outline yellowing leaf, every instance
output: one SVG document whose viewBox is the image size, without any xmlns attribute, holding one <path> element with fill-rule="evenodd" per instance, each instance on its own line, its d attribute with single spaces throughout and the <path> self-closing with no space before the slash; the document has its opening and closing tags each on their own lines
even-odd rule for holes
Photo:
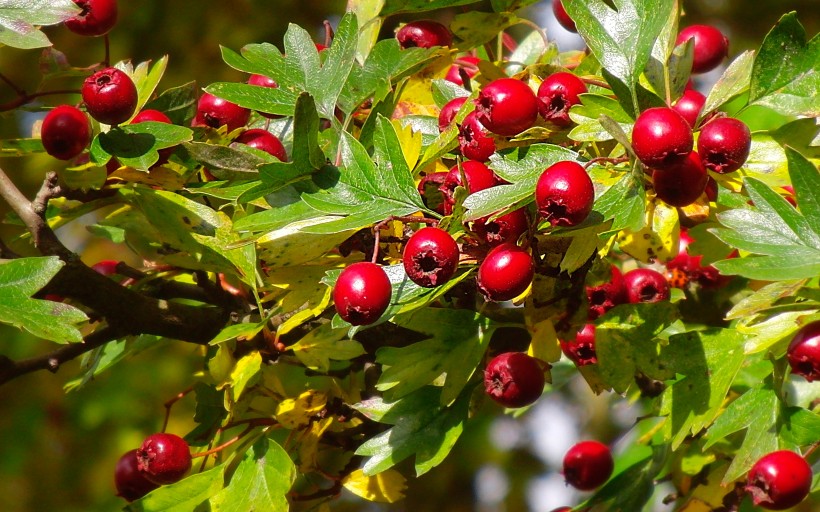
<svg viewBox="0 0 820 512">
<path fill-rule="evenodd" d="M 393 119 L 392 123 L 395 130 L 405 159 L 409 168 L 414 168 L 418 160 L 422 146 L 422 134 L 413 130 L 410 124 L 403 125 L 400 119 Z"/>
<path fill-rule="evenodd" d="M 530 329 L 532 332 L 532 340 L 528 352 L 532 356 L 538 359 L 548 362 L 554 362 L 560 359 L 561 351 L 557 335 L 553 323 L 549 318 L 536 323 Z"/>
<path fill-rule="evenodd" d="M 281 402 L 276 410 L 275 416 L 277 421 L 284 427 L 290 429 L 295 429 L 307 425 L 312 417 L 322 410 L 326 406 L 327 400 L 327 394 L 313 390 L 308 390 L 299 395 L 299 397 L 286 399 Z"/>
<path fill-rule="evenodd" d="M 307 334 L 290 348 L 299 359 L 306 367 L 323 372 L 328 372 L 330 360 L 349 360 L 365 353 L 359 342 L 347 338 L 348 328 L 333 329 L 331 324 L 323 324 Z"/>
<path fill-rule="evenodd" d="M 319 441 L 321 437 L 334 421 L 334 417 L 330 416 L 320 420 L 312 422 L 309 427 L 303 434 L 300 439 L 299 446 L 299 471 L 303 473 L 308 473 L 318 468 L 317 460 L 318 454 Z"/>
<path fill-rule="evenodd" d="M 634 232 L 628 229 L 621 231 L 618 236 L 618 242 L 621 250 L 640 261 L 648 263 L 658 260 L 663 262 L 670 260 L 676 256 L 678 252 L 680 228 L 676 209 L 660 202 L 648 205 L 646 214 L 647 222 L 645 227 L 638 231 Z"/>
<path fill-rule="evenodd" d="M 257 379 L 262 363 L 261 355 L 257 352 L 253 352 L 237 361 L 231 373 L 232 389 L 233 397 L 234 401 L 239 400 L 245 389 Z"/>
<path fill-rule="evenodd" d="M 357 469 L 345 477 L 342 482 L 343 486 L 349 491 L 369 501 L 388 503 L 394 503 L 404 498 L 404 492 L 406 488 L 406 481 L 405 477 L 395 470 L 389 469 L 373 476 L 366 476 L 361 469 Z"/>
<path fill-rule="evenodd" d="M 266 281 L 273 286 L 286 291 L 285 295 L 276 302 L 284 313 L 290 313 L 298 311 L 281 324 L 277 330 L 277 334 L 281 336 L 304 322 L 321 314 L 330 305 L 331 289 L 320 282 L 327 268 L 320 266 L 296 266 L 276 269 L 268 277 Z"/>
</svg>

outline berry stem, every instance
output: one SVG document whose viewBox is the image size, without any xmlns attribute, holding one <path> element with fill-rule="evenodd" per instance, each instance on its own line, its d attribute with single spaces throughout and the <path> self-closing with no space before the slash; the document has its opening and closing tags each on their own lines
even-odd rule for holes
<svg viewBox="0 0 820 512">
<path fill-rule="evenodd" d="M 581 79 L 585 84 L 592 85 L 603 88 L 611 90 L 611 86 L 607 83 L 603 81 L 595 79 L 589 78 L 585 78 L 581 77 Z"/>
<path fill-rule="evenodd" d="M 549 48 L 549 41 L 543 29 L 535 23 L 530 20 L 526 19 L 520 19 L 518 23 L 523 24 L 533 29 L 541 38 L 544 44 L 545 49 Z"/>
<path fill-rule="evenodd" d="M 29 94 L 22 90 L 18 89 L 12 85 L 12 86 L 18 93 L 18 97 L 10 101 L 0 105 L 0 112 L 10 111 L 28 103 L 34 99 L 40 97 L 52 95 L 73 94 L 80 94 L 80 89 L 63 89 L 44 91 Z"/>
<path fill-rule="evenodd" d="M 207 457 L 224 449 L 230 446 L 238 441 L 243 437 L 252 431 L 257 425 L 249 424 L 242 432 L 222 444 L 203 452 L 196 453 L 191 455 L 192 458 Z"/>
<path fill-rule="evenodd" d="M 593 165 L 597 163 L 608 163 L 617 164 L 626 162 L 630 159 L 627 157 L 614 158 L 612 157 L 595 157 L 590 160 L 584 164 L 584 168 L 587 169 Z"/>
<path fill-rule="evenodd" d="M 434 226 L 438 224 L 438 220 L 423 217 L 405 216 L 389 216 L 389 217 L 379 222 L 373 226 L 372 231 L 374 235 L 374 247 L 371 259 L 371 263 L 376 264 L 378 260 L 380 240 L 381 236 L 380 233 L 381 229 L 391 222 L 396 221 L 407 223 L 415 222 L 416 223 L 422 223 Z"/>
<path fill-rule="evenodd" d="M 193 387 L 189 387 L 176 395 L 164 403 L 164 406 L 166 410 L 165 415 L 164 421 L 160 432 L 165 432 L 167 428 L 169 421 L 171 410 L 174 404 L 180 400 L 193 391 Z"/>
<path fill-rule="evenodd" d="M 808 463 L 808 459 L 819 447 L 820 449 L 820 440 L 813 442 L 813 444 L 803 453 L 803 457 Z"/>
</svg>

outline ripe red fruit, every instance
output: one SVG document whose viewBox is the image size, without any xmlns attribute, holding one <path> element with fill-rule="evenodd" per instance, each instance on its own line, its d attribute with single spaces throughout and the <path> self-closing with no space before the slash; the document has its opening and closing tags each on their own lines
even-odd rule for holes
<svg viewBox="0 0 820 512">
<path fill-rule="evenodd" d="M 690 254 L 688 247 L 694 241 L 686 229 L 680 233 L 679 251 L 675 258 L 666 263 L 667 270 L 673 275 L 677 272 L 683 273 L 684 279 L 680 286 L 676 286 L 668 279 L 670 285 L 682 288 L 687 282 L 696 282 L 702 287 L 708 289 L 712 289 L 721 287 L 727 284 L 731 278 L 728 276 L 721 275 L 713 265 L 703 266 L 701 262 L 703 256 Z"/>
<path fill-rule="evenodd" d="M 116 24 L 118 12 L 117 0 L 74 0 L 74 3 L 78 5 L 82 10 L 79 14 L 65 21 L 66 27 L 73 32 L 85 36 L 99 36 L 108 33 Z"/>
<path fill-rule="evenodd" d="M 136 453 L 138 464 L 138 469 L 149 481 L 162 485 L 171 484 L 182 479 L 192 466 L 192 459 L 188 444 L 185 440 L 175 434 L 163 433 L 156 433 L 146 438 Z"/>
<path fill-rule="evenodd" d="M 135 84 L 126 73 L 116 68 L 110 67 L 92 74 L 84 81 L 81 91 L 82 97 L 89 114 L 100 123 L 111 125 L 116 125 L 124 122 L 132 116 L 137 106 L 138 94 Z"/>
<path fill-rule="evenodd" d="M 438 123 L 439 131 L 442 132 L 446 130 L 452 124 L 453 120 L 460 109 L 467 99 L 466 97 L 459 97 L 449 101 L 443 106 L 438 117 Z"/>
<path fill-rule="evenodd" d="M 406 24 L 397 32 L 396 37 L 401 47 L 405 49 L 414 47 L 427 48 L 438 46 L 450 46 L 452 43 L 452 35 L 448 28 L 442 24 L 433 20 L 418 20 Z"/>
<path fill-rule="evenodd" d="M 717 28 L 707 25 L 692 25 L 682 30 L 677 37 L 676 44 L 681 44 L 690 39 L 693 39 L 693 58 L 692 73 L 702 73 L 710 71 L 720 65 L 722 61 L 728 54 L 729 41 Z"/>
<path fill-rule="evenodd" d="M 560 25 L 568 31 L 577 33 L 577 29 L 574 21 L 570 18 L 563 5 L 562 0 L 553 0 L 552 5 L 552 9 L 555 16 Z"/>
<path fill-rule="evenodd" d="M 445 204 L 446 197 L 440 190 L 449 172 L 434 172 L 423 177 L 420 181 L 417 188 L 424 202 L 425 206 L 441 214 L 444 214 Z"/>
<path fill-rule="evenodd" d="M 505 407 L 510 408 L 517 408 L 532 404 L 541 396 L 545 383 L 544 371 L 538 360 L 522 352 L 507 352 L 494 357 L 488 364 L 484 373 L 485 390 L 491 398 Z"/>
<path fill-rule="evenodd" d="M 608 480 L 614 470 L 614 463 L 609 447 L 597 441 L 583 441 L 574 445 L 565 455 L 563 461 L 563 473 L 567 483 L 580 490 L 588 491 L 596 489 Z"/>
<path fill-rule="evenodd" d="M 577 333 L 574 339 L 567 341 L 561 340 L 560 343 L 562 351 L 568 359 L 574 362 L 576 366 L 583 366 L 597 363 L 597 357 L 595 349 L 595 324 L 589 323 L 583 326 Z"/>
<path fill-rule="evenodd" d="M 138 469 L 137 449 L 133 449 L 123 454 L 116 464 L 114 478 L 117 491 L 117 495 L 130 502 L 139 499 L 155 489 L 159 487 L 159 485 L 147 479 L 146 475 Z"/>
<path fill-rule="evenodd" d="M 628 302 L 624 277 L 617 266 L 611 265 L 611 277 L 609 281 L 603 284 L 596 286 L 590 286 L 586 287 L 586 294 L 589 305 L 588 319 L 593 320 L 599 317 L 609 310 L 616 306 Z"/>
<path fill-rule="evenodd" d="M 455 202 L 454 193 L 456 187 L 463 186 L 467 189 L 469 194 L 495 186 L 498 182 L 494 174 L 487 166 L 480 162 L 469 160 L 462 162 L 461 167 L 467 182 L 466 185 L 462 182 L 461 172 L 458 165 L 452 167 L 445 178 L 440 190 L 444 195 L 444 212 L 449 215 Z"/>
<path fill-rule="evenodd" d="M 192 123 L 193 126 L 208 126 L 212 128 L 218 128 L 221 126 L 226 125 L 229 132 L 246 125 L 250 116 L 250 110 L 247 109 L 208 93 L 205 93 L 199 98 L 196 115 Z"/>
<path fill-rule="evenodd" d="M 456 271 L 459 258 L 459 248 L 452 236 L 444 230 L 437 227 L 426 227 L 419 230 L 412 235 L 404 248 L 402 261 L 406 273 L 413 282 L 423 287 L 431 288 L 442 284 L 449 280 Z"/>
<path fill-rule="evenodd" d="M 534 275 L 534 264 L 531 256 L 527 250 L 516 245 L 512 241 L 497 246 L 490 250 L 479 266 L 477 277 L 477 285 L 488 301 L 503 301 L 510 300 L 522 294 L 529 287 Z"/>
<path fill-rule="evenodd" d="M 167 115 L 160 111 L 151 109 L 146 109 L 137 114 L 131 121 L 130 124 L 135 124 L 143 122 L 158 122 L 162 123 L 171 124 L 171 120 Z"/>
<path fill-rule="evenodd" d="M 627 299 L 629 303 L 653 303 L 669 299 L 670 293 L 668 284 L 664 276 L 660 273 L 652 269 L 646 268 L 638 268 L 628 272 L 623 276 L 626 289 Z"/>
<path fill-rule="evenodd" d="M 535 192 L 535 199 L 539 215 L 549 222 L 554 226 L 576 226 L 585 220 L 591 211 L 594 203 L 594 186 L 589 176 L 583 167 L 575 161 L 560 161 L 545 169 L 538 180 Z"/>
<path fill-rule="evenodd" d="M 262 129 L 250 129 L 242 132 L 233 142 L 241 143 L 268 153 L 283 162 L 288 162 L 286 151 L 280 140 L 275 136 L 266 130 Z"/>
<path fill-rule="evenodd" d="M 477 112 L 474 111 L 467 115 L 462 124 L 460 125 L 458 139 L 461 153 L 466 158 L 477 161 L 484 161 L 489 160 L 490 156 L 494 153 L 496 148 L 494 140 L 482 123 L 477 118 Z"/>
<path fill-rule="evenodd" d="M 495 246 L 505 242 L 511 242 L 515 243 L 521 235 L 529 230 L 529 219 L 525 209 L 519 208 L 501 216 L 489 222 L 487 217 L 479 219 L 473 222 L 472 229 L 478 236 L 491 246 Z"/>
<path fill-rule="evenodd" d="M 118 273 L 116 268 L 119 262 L 115 260 L 103 260 L 90 267 L 95 271 L 104 276 L 110 276 Z"/>
<path fill-rule="evenodd" d="M 463 75 L 466 75 L 468 79 L 472 79 L 478 72 L 477 65 L 480 61 L 479 57 L 469 56 L 462 56 L 464 57 L 459 57 L 449 69 L 445 79 L 446 80 L 461 86 L 464 86 L 464 79 Z M 468 66 L 462 65 L 467 64 Z"/>
<path fill-rule="evenodd" d="M 812 471 L 805 459 L 796 453 L 788 450 L 781 450 L 767 454 L 757 461 L 747 475 L 747 483 L 745 489 L 750 495 L 755 505 L 768 510 L 783 510 L 791 508 L 803 501 L 809 493 L 812 479 Z"/>
<path fill-rule="evenodd" d="M 738 170 L 745 162 L 749 156 L 751 145 L 751 134 L 747 125 L 738 119 L 725 117 L 715 119 L 706 124 L 701 130 L 697 145 L 697 150 L 704 165 L 707 169 L 723 174 Z"/>
<path fill-rule="evenodd" d="M 368 325 L 379 319 L 389 305 L 391 297 L 392 287 L 387 275 L 381 266 L 370 262 L 357 262 L 346 267 L 339 275 L 333 290 L 333 300 L 337 311 L 341 318 L 353 325 Z"/>
<path fill-rule="evenodd" d="M 567 72 L 558 72 L 547 77 L 539 87 L 537 95 L 539 112 L 544 119 L 558 126 L 568 126 L 571 122 L 568 113 L 571 107 L 580 103 L 579 95 L 587 92 L 587 88 L 584 82 L 574 74 Z"/>
<path fill-rule="evenodd" d="M 674 163 L 682 161 L 693 149 L 694 141 L 691 127 L 684 117 L 675 110 L 665 107 L 654 107 L 646 110 L 639 115 L 634 125 L 632 135 L 632 145 L 636 155 L 646 166 L 654 168 L 664 168 Z"/>
<path fill-rule="evenodd" d="M 787 350 L 787 357 L 793 373 L 804 377 L 807 381 L 812 382 L 816 380 L 820 380 L 820 321 L 816 321 L 803 326 L 793 338 Z"/>
<path fill-rule="evenodd" d="M 694 89 L 686 89 L 678 100 L 672 105 L 672 109 L 679 113 L 686 120 L 690 127 L 694 128 L 698 118 L 705 104 L 706 96 Z"/>
<path fill-rule="evenodd" d="M 537 118 L 538 112 L 538 102 L 536 96 L 527 84 L 519 80 L 511 78 L 502 78 L 493 81 L 483 87 L 476 100 L 476 117 L 490 132 L 506 136 L 513 136 L 533 126 Z"/>
<path fill-rule="evenodd" d="M 670 205 L 680 207 L 686 206 L 695 202 L 705 190 L 708 179 L 708 174 L 697 153 L 693 151 L 684 161 L 667 166 L 664 170 L 655 169 L 652 174 L 653 178 L 654 188 L 658 198 Z"/>
<path fill-rule="evenodd" d="M 75 107 L 67 105 L 60 105 L 49 112 L 44 118 L 41 129 L 41 141 L 47 153 L 56 158 L 63 160 L 68 160 L 81 154 L 91 141 L 91 126 L 85 113 Z"/>
</svg>

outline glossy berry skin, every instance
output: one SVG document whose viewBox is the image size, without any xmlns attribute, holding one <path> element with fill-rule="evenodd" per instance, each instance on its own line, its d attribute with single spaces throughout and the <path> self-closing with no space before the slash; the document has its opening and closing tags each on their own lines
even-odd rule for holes
<svg viewBox="0 0 820 512">
<path fill-rule="evenodd" d="M 95 120 L 108 125 L 116 125 L 124 122 L 132 116 L 137 106 L 138 94 L 135 84 L 127 74 L 116 68 L 110 67 L 99 71 L 86 78 L 81 89 L 82 97 L 88 112 Z"/>
<path fill-rule="evenodd" d="M 511 241 L 497 246 L 490 250 L 479 266 L 477 278 L 477 285 L 488 301 L 505 301 L 510 300 L 522 294 L 528 287 L 532 281 L 534 274 L 534 264 L 531 256 L 526 249 L 520 248 Z"/>
<path fill-rule="evenodd" d="M 692 129 L 696 126 L 697 120 L 705 104 L 706 96 L 694 89 L 686 89 L 680 98 L 673 104 L 672 109 L 679 113 L 687 122 Z"/>
<path fill-rule="evenodd" d="M 116 268 L 120 261 L 114 260 L 103 260 L 90 267 L 95 271 L 104 276 L 109 276 L 113 275 L 117 273 L 117 268 Z"/>
<path fill-rule="evenodd" d="M 117 21 L 118 11 L 117 0 L 73 0 L 82 9 L 81 13 L 65 21 L 65 26 L 74 33 L 84 36 L 100 36 L 109 32 L 115 25 Z"/>
<path fill-rule="evenodd" d="M 460 125 L 458 138 L 460 150 L 463 156 L 468 159 L 482 162 L 487 161 L 496 150 L 495 141 L 487 129 L 477 118 L 477 113 L 474 111 L 467 115 L 462 124 Z"/>
<path fill-rule="evenodd" d="M 459 86 L 464 86 L 464 79 L 463 75 L 466 75 L 468 79 L 472 79 L 478 72 L 477 65 L 480 61 L 479 57 L 469 56 L 462 56 L 464 57 L 459 57 L 449 69 L 444 79 Z M 462 64 L 467 64 L 470 66 L 465 66 Z"/>
<path fill-rule="evenodd" d="M 439 131 L 442 132 L 449 128 L 458 112 L 467 99 L 466 97 L 459 97 L 449 101 L 443 106 L 438 117 L 438 123 Z"/>
<path fill-rule="evenodd" d="M 492 399 L 507 408 L 517 408 L 532 404 L 542 395 L 545 382 L 544 372 L 541 365 L 536 359 L 522 352 L 507 352 L 494 357 L 488 364 L 484 373 L 485 390 Z"/>
<path fill-rule="evenodd" d="M 438 46 L 450 46 L 452 43 L 452 35 L 448 28 L 442 24 L 433 20 L 418 20 L 406 24 L 397 32 L 396 37 L 402 49 L 415 47 L 424 48 L 430 48 Z"/>
<path fill-rule="evenodd" d="M 250 129 L 242 132 L 233 142 L 241 143 L 265 152 L 275 157 L 284 163 L 288 161 L 286 151 L 280 140 L 275 136 L 266 130 L 262 129 Z"/>
<path fill-rule="evenodd" d="M 47 153 L 60 160 L 68 160 L 81 154 L 91 141 L 91 126 L 85 113 L 75 107 L 68 105 L 60 105 L 49 112 L 44 118 L 41 129 L 41 141 Z"/>
<path fill-rule="evenodd" d="M 592 210 L 594 199 L 594 185 L 582 165 L 572 161 L 560 161 L 545 169 L 537 181 L 535 192 L 535 200 L 539 215 L 554 226 L 575 226 L 584 221 Z"/>
<path fill-rule="evenodd" d="M 378 320 L 388 307 L 391 299 L 392 287 L 387 275 L 381 266 L 370 262 L 358 262 L 348 266 L 340 273 L 333 290 L 333 300 L 337 311 L 341 318 L 353 325 L 368 325 Z"/>
<path fill-rule="evenodd" d="M 626 289 L 627 299 L 629 303 L 653 303 L 661 301 L 668 300 L 670 295 L 669 286 L 664 275 L 652 269 L 646 268 L 638 268 L 628 272 L 623 276 Z"/>
<path fill-rule="evenodd" d="M 480 162 L 470 160 L 462 162 L 460 171 L 458 165 L 452 167 L 445 178 L 440 190 L 444 195 L 444 210 L 446 214 L 452 213 L 452 208 L 455 203 L 454 193 L 457 186 L 463 186 L 467 189 L 469 194 L 495 186 L 498 182 L 494 174 L 487 166 Z M 466 178 L 466 184 L 462 183 L 461 170 Z"/>
<path fill-rule="evenodd" d="M 561 340 L 560 345 L 563 353 L 568 358 L 578 367 L 597 363 L 597 355 L 595 351 L 595 324 L 589 323 L 583 326 L 576 334 L 575 339 L 567 341 Z"/>
<path fill-rule="evenodd" d="M 601 316 L 606 312 L 616 306 L 628 302 L 626 290 L 626 285 L 623 276 L 618 267 L 611 265 L 611 276 L 609 281 L 603 284 L 596 286 L 590 286 L 586 287 L 586 294 L 589 305 L 588 318 L 593 320 Z"/>
<path fill-rule="evenodd" d="M 159 487 L 159 485 L 147 479 L 146 475 L 138 469 L 137 449 L 133 449 L 123 454 L 116 464 L 114 478 L 117 495 L 130 502 L 140 498 Z"/>
<path fill-rule="evenodd" d="M 633 128 L 632 137 L 632 145 L 638 159 L 648 167 L 659 169 L 664 169 L 671 164 L 682 161 L 692 151 L 694 144 L 692 129 L 684 117 L 673 109 L 665 107 L 655 107 L 643 111 L 637 118 Z"/>
<path fill-rule="evenodd" d="M 525 209 L 519 208 L 503 215 L 489 222 L 487 217 L 479 219 L 473 222 L 472 229 L 479 237 L 482 240 L 491 246 L 495 246 L 507 242 L 511 242 L 515 243 L 521 235 L 528 231 L 529 227 L 529 219 Z"/>
<path fill-rule="evenodd" d="M 402 260 L 406 274 L 412 281 L 420 286 L 430 288 L 443 284 L 451 278 L 457 269 L 459 257 L 459 249 L 457 244 L 449 233 L 437 227 L 425 227 L 415 232 L 410 238 L 404 248 Z"/>
<path fill-rule="evenodd" d="M 175 434 L 163 433 L 156 433 L 145 439 L 136 454 L 138 462 L 138 469 L 149 481 L 161 485 L 171 484 L 182 479 L 192 466 L 192 460 L 189 447 L 186 441 Z"/>
<path fill-rule="evenodd" d="M 568 31 L 577 33 L 577 29 L 575 23 L 569 16 L 564 8 L 562 0 L 553 0 L 552 5 L 552 9 L 555 16 L 560 25 Z"/>
<path fill-rule="evenodd" d="M 587 88 L 583 81 L 574 74 L 567 72 L 558 72 L 547 77 L 540 85 L 537 93 L 539 114 L 547 121 L 557 126 L 563 127 L 572 124 L 568 113 L 571 107 L 580 103 L 579 95 L 587 92 Z"/>
<path fill-rule="evenodd" d="M 707 25 L 692 25 L 682 30 L 677 37 L 676 44 L 680 45 L 689 39 L 693 39 L 693 58 L 692 73 L 704 73 L 712 70 L 719 66 L 722 61 L 728 54 L 729 40 L 715 27 Z"/>
<path fill-rule="evenodd" d="M 131 120 L 130 124 L 135 124 L 143 122 L 158 122 L 162 123 L 171 124 L 171 120 L 167 115 L 160 111 L 151 109 L 147 109 L 140 112 Z"/>
<path fill-rule="evenodd" d="M 816 380 L 820 380 L 820 321 L 816 321 L 803 326 L 793 338 L 787 350 L 787 357 L 793 373 L 804 377 L 807 381 L 812 382 Z"/>
<path fill-rule="evenodd" d="M 538 102 L 536 96 L 527 84 L 519 80 L 511 78 L 501 78 L 493 81 L 483 87 L 476 100 L 476 118 L 491 132 L 505 136 L 513 136 L 533 126 L 537 118 L 538 112 Z"/>
<path fill-rule="evenodd" d="M 738 170 L 746 161 L 749 155 L 751 146 L 751 133 L 747 125 L 738 119 L 725 117 L 715 119 L 704 125 L 701 130 L 697 145 L 697 151 L 705 167 L 709 170 L 723 174 Z"/>
<path fill-rule="evenodd" d="M 791 508 L 803 501 L 809 493 L 812 479 L 812 471 L 805 459 L 796 453 L 788 450 L 780 450 L 768 454 L 759 459 L 750 470 L 747 476 L 746 492 L 750 494 L 755 505 L 768 510 L 783 510 Z"/>
<path fill-rule="evenodd" d="M 208 93 L 203 93 L 198 102 L 196 114 L 192 124 L 194 126 L 208 126 L 212 128 L 218 128 L 226 125 L 229 132 L 246 125 L 250 116 L 250 110 L 247 109 Z"/>
<path fill-rule="evenodd" d="M 659 198 L 671 206 L 682 207 L 694 203 L 704 193 L 708 180 L 708 174 L 697 153 L 693 151 L 686 159 L 679 163 L 671 165 L 663 171 L 656 169 L 652 173 L 655 192 Z"/>
<path fill-rule="evenodd" d="M 599 487 L 607 481 L 613 472 L 614 464 L 610 449 L 605 445 L 597 441 L 583 441 L 574 445 L 565 455 L 563 461 L 563 472 L 566 482 L 579 490 L 590 491 Z"/>
</svg>

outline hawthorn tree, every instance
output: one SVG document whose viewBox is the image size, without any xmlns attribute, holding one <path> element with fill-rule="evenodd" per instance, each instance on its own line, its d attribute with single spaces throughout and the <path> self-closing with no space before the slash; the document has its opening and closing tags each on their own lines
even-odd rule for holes
<svg viewBox="0 0 820 512">
<path fill-rule="evenodd" d="M 402 500 L 407 479 L 433 471 L 448 455 L 479 407 L 517 416 L 577 370 L 591 389 L 638 404 L 633 445 L 617 453 L 596 439 L 566 447 L 563 472 L 568 484 L 591 493 L 571 510 L 642 510 L 661 481 L 675 486 L 664 502 L 679 510 L 817 507 L 816 449 L 820 441 L 820 305 L 820 137 L 820 38 L 808 39 L 795 13 L 784 14 L 755 50 L 734 55 L 720 78 L 704 95 L 692 88 L 689 77 L 723 64 L 729 43 L 714 26 L 681 26 L 682 7 L 674 0 L 565 1 L 553 4 L 559 22 L 582 35 L 589 51 L 560 53 L 541 29 L 518 13 L 534 1 L 493 0 L 491 12 L 469 10 L 470 0 L 355 1 L 320 45 L 302 27 L 290 26 L 281 44 L 257 43 L 221 50 L 225 65 L 248 74 L 248 82 L 160 87 L 167 61 L 109 63 L 108 34 L 117 25 L 115 0 L 55 0 L 23 8 L 0 4 L 0 44 L 21 49 L 50 46 L 40 27 L 60 23 L 81 36 L 103 38 L 106 60 L 90 68 L 71 68 L 53 48 L 43 53 L 41 68 L 76 77 L 77 89 L 28 93 L 0 75 L 18 96 L 2 110 L 36 110 L 46 114 L 33 137 L 0 141 L 1 156 L 25 158 L 44 152 L 67 165 L 45 175 L 40 190 L 30 198 L 0 169 L 0 194 L 11 210 L 5 221 L 17 232 L 0 243 L 0 320 L 62 346 L 31 359 L 0 358 L 0 384 L 38 370 L 58 371 L 62 364 L 83 356 L 81 384 L 127 361 L 129 355 L 177 341 L 197 345 L 201 371 L 190 378 L 198 425 L 192 432 L 165 432 L 168 419 L 110 471 L 127 510 L 328 510 L 344 488 L 366 500 L 391 503 Z M 87 267 L 54 231 L 92 212 L 101 212 L 89 233 L 128 247 L 145 262 L 140 269 L 112 260 Z M 446 27 L 432 19 L 404 24 L 393 38 L 377 39 L 385 17 L 467 5 Z M 739 117 L 756 105 L 782 115 L 779 126 L 753 133 Z M 518 24 L 531 31 L 517 41 L 507 31 Z"/>
</svg>

